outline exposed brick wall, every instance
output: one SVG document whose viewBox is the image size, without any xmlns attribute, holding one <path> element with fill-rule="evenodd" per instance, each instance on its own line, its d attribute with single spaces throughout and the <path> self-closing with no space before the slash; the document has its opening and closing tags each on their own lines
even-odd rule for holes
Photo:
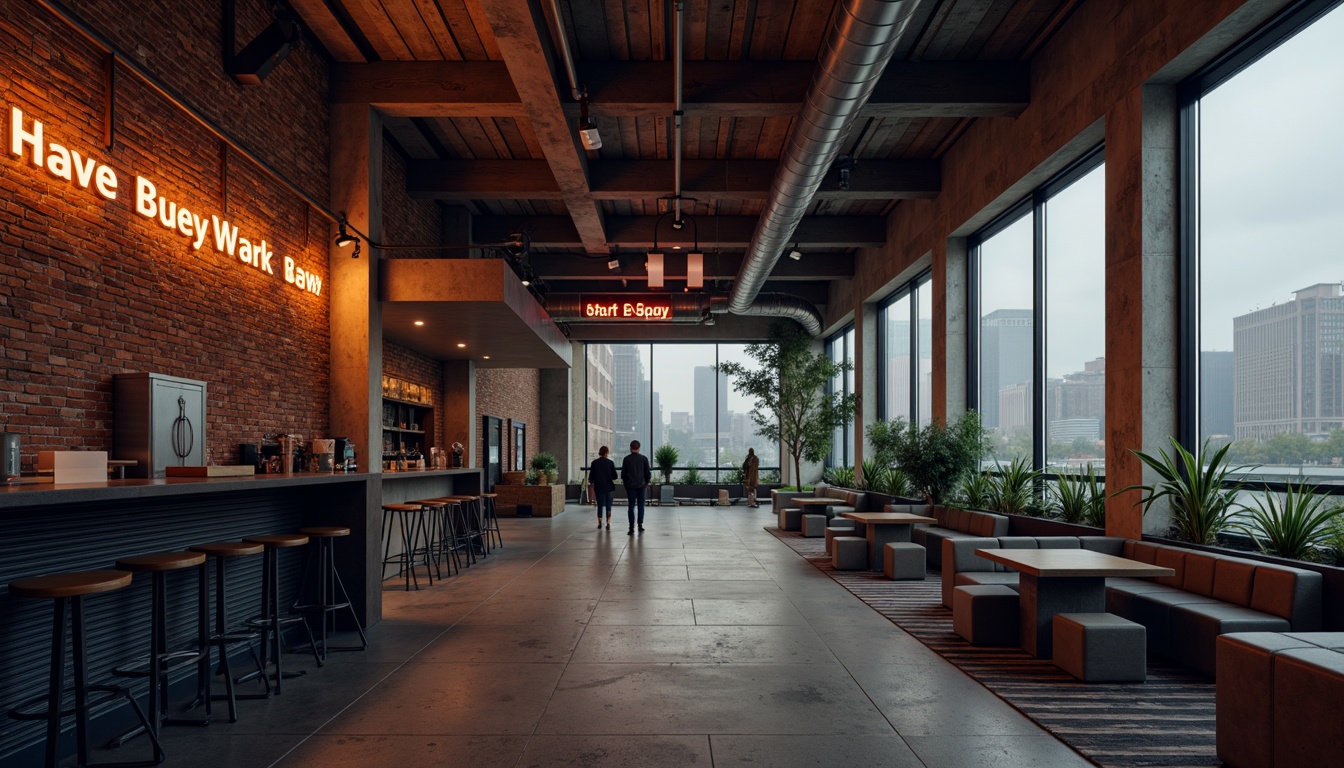
<svg viewBox="0 0 1344 768">
<path fill-rule="evenodd" d="M 441 205 L 436 201 L 412 199 L 407 193 L 406 174 L 406 160 L 390 141 L 384 141 L 383 192 L 383 219 L 384 243 L 397 245 L 434 244 L 440 242 L 442 223 Z M 426 258 L 436 254 L 432 251 L 392 251 L 387 256 L 407 255 L 418 258 Z"/>
<path fill-rule="evenodd" d="M 538 451 L 541 431 L 540 394 L 540 369 L 477 369 L 476 374 L 476 419 L 479 431 L 478 454 L 478 466 L 484 467 L 486 457 L 483 426 L 486 415 L 504 418 L 504 462 L 506 470 L 512 466 L 509 460 L 513 454 L 513 422 L 525 423 L 525 466 L 530 464 L 531 457 Z"/>
<path fill-rule="evenodd" d="M 444 447 L 443 405 L 444 401 L 443 382 L 443 363 L 384 339 L 383 348 L 383 374 L 428 388 L 431 392 L 431 405 L 435 410 L 434 414 L 433 433 L 428 446 Z"/>
<path fill-rule="evenodd" d="M 288 285 L 282 277 L 285 257 L 325 279 L 328 225 L 297 198 L 234 152 L 222 159 L 220 142 L 138 80 L 124 73 L 116 78 L 115 144 L 103 147 L 103 54 L 28 0 L 10 0 L 0 8 L 0 148 L 0 430 L 22 434 L 25 470 L 31 470 L 37 450 L 82 448 L 111 450 L 113 373 L 145 370 L 207 381 L 207 457 L 216 464 L 236 462 L 237 444 L 277 430 L 312 437 L 325 435 L 328 421 L 329 299 Z M 218 3 L 81 2 L 117 38 L 156 40 L 175 47 L 149 60 L 197 105 L 206 105 L 293 178 L 326 196 L 325 74 L 312 73 L 304 55 L 281 66 L 307 76 L 279 97 L 261 88 L 226 97 L 217 81 L 219 39 L 207 29 L 218 24 Z M 196 251 L 187 237 L 135 212 L 136 175 L 152 180 L 161 195 L 200 216 L 219 215 L 238 227 L 241 236 L 268 243 L 275 275 L 265 273 L 206 244 Z M 56 142 L 112 168 L 119 183 L 114 201 L 47 172 L 10 153 L 10 106 L 25 112 L 25 129 L 41 120 L 46 143 Z"/>
</svg>

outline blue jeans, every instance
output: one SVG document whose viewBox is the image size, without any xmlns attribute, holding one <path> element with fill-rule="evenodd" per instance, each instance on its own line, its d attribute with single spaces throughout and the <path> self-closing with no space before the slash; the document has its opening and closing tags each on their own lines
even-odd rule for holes
<svg viewBox="0 0 1344 768">
<path fill-rule="evenodd" d="M 612 511 L 614 500 L 614 491 L 596 491 L 596 497 L 597 513 L 600 518 L 605 507 L 606 512 L 606 517 L 610 518 Z"/>
<path fill-rule="evenodd" d="M 645 499 L 646 487 L 634 488 L 627 487 L 628 505 L 628 513 L 629 525 L 632 530 L 636 524 L 636 504 L 638 507 L 638 524 L 642 528 L 645 510 Z"/>
</svg>

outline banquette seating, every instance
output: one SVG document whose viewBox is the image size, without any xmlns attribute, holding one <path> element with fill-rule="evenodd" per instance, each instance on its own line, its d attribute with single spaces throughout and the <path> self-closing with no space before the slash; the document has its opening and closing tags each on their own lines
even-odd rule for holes
<svg viewBox="0 0 1344 768">
<path fill-rule="evenodd" d="M 819 482 L 812 491 L 794 491 L 772 490 L 772 509 L 778 515 L 782 509 L 797 506 L 793 501 L 799 498 L 826 498 L 835 500 L 835 504 L 823 507 L 828 518 L 833 518 L 848 512 L 868 512 L 868 493 L 846 489 Z M 819 509 L 813 508 L 806 511 L 819 514 Z"/>
<path fill-rule="evenodd" d="M 925 547 L 930 567 L 940 567 L 944 540 L 971 537 L 1003 537 L 1009 534 L 1009 518 L 1001 514 L 942 506 L 914 505 L 906 507 L 892 505 L 891 512 L 908 512 L 935 518 L 938 522 L 932 525 L 917 525 L 912 532 L 912 541 Z"/>
</svg>

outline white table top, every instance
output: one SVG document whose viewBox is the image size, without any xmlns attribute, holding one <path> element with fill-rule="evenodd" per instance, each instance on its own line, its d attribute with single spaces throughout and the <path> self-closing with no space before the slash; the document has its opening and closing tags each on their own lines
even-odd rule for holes
<svg viewBox="0 0 1344 768">
<path fill-rule="evenodd" d="M 986 559 L 1037 577 L 1153 577 L 1172 576 L 1176 573 L 1173 569 L 1144 563 L 1085 549 L 977 549 L 975 553 Z"/>
</svg>

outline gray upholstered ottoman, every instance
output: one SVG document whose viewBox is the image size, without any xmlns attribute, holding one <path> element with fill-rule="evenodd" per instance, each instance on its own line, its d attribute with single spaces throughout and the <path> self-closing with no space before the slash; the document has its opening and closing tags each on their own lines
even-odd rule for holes
<svg viewBox="0 0 1344 768">
<path fill-rule="evenodd" d="M 926 572 L 926 552 L 923 546 L 910 542 L 888 542 L 883 546 L 884 574 L 888 579 L 897 580 L 924 580 Z"/>
<path fill-rule="evenodd" d="M 1344 700 L 1344 654 L 1333 648 L 1315 647 L 1285 650 L 1275 655 L 1273 661 L 1274 695 L 1274 766 L 1312 768 L 1339 763 L 1341 757 L 1339 739 L 1344 727 L 1344 709 L 1338 705 Z"/>
<path fill-rule="evenodd" d="M 1146 678 L 1146 630 L 1144 626 L 1108 613 L 1069 613 L 1055 615 L 1053 622 L 1053 660 L 1055 665 L 1080 680 L 1088 682 L 1143 682 Z"/>
<path fill-rule="evenodd" d="M 790 531 L 800 530 L 802 510 L 801 508 L 781 508 L 779 515 L 779 530 Z"/>
<path fill-rule="evenodd" d="M 985 585 L 981 586 L 959 586 L 953 590 L 953 626 L 955 633 L 973 645 L 982 646 L 1015 645 L 1019 642 L 1019 596 L 1017 592 L 1004 585 Z"/>
<path fill-rule="evenodd" d="M 852 536 L 856 533 L 852 527 L 827 527 L 824 532 L 824 550 L 827 555 L 832 554 L 832 542 L 835 537 L 842 536 Z"/>
<path fill-rule="evenodd" d="M 831 539 L 832 553 L 832 566 L 837 570 L 863 570 L 868 568 L 867 546 L 867 540 L 853 536 L 836 536 Z"/>
<path fill-rule="evenodd" d="M 801 527 L 803 536 L 811 538 L 816 537 L 823 537 L 826 530 L 826 516 L 823 514 L 802 514 L 801 519 L 802 523 Z"/>
</svg>

